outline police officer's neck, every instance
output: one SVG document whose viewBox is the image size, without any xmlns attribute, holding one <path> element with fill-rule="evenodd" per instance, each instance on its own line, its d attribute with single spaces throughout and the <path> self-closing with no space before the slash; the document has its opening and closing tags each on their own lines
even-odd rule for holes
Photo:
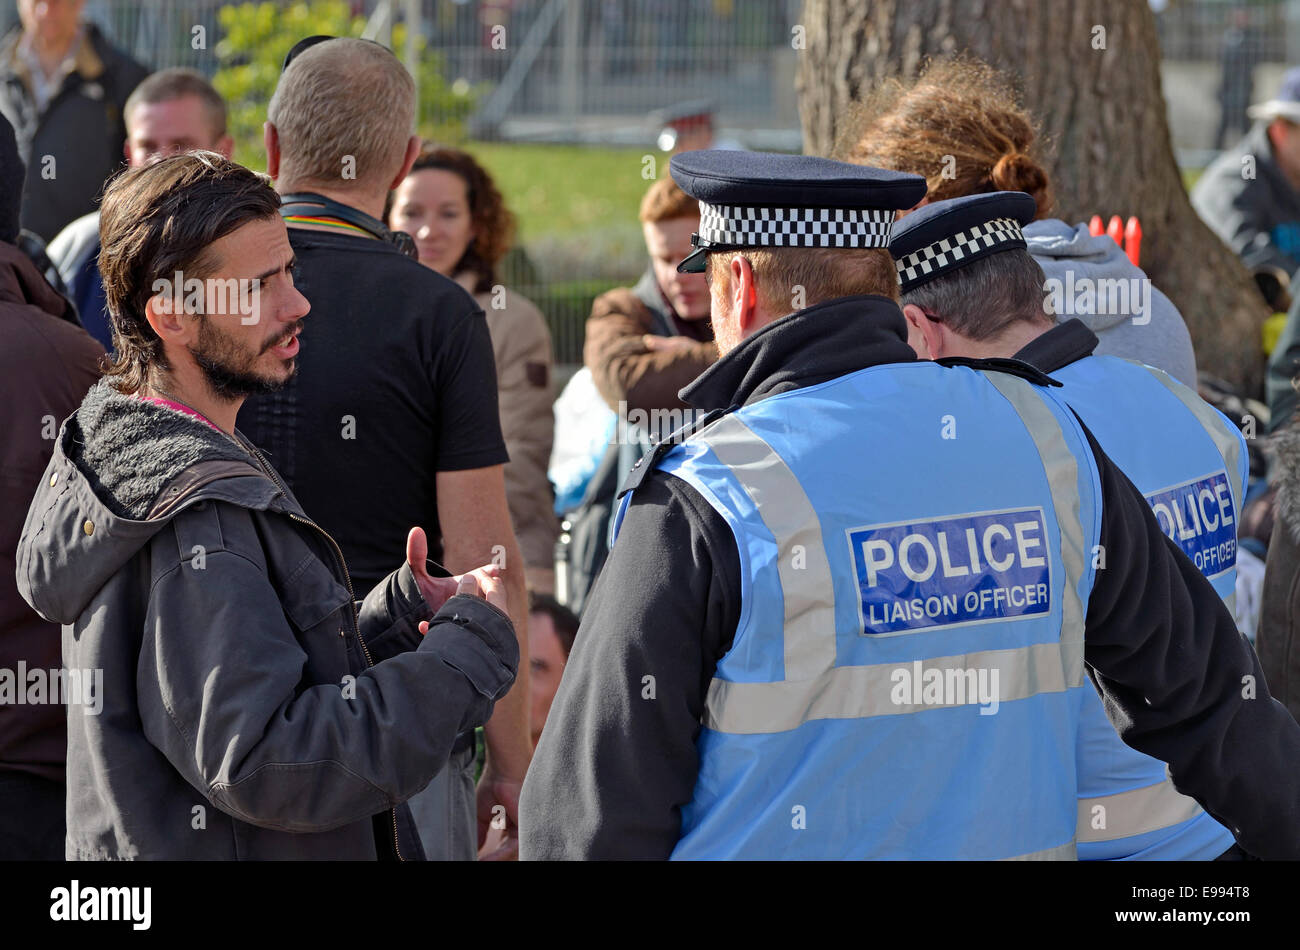
<svg viewBox="0 0 1300 950">
<path fill-rule="evenodd" d="M 1000 357 L 1009 358 L 1050 328 L 1049 324 L 1022 320 L 1018 320 L 996 335 L 983 340 L 977 340 L 951 333 L 946 335 L 946 342 L 950 344 L 938 357 L 959 356 L 979 359 Z"/>
</svg>

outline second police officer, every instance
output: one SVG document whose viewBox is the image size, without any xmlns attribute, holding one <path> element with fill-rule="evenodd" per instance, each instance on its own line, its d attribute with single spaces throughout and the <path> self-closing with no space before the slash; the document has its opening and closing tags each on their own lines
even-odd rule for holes
<svg viewBox="0 0 1300 950">
<path fill-rule="evenodd" d="M 894 226 L 890 247 L 899 268 L 902 307 L 911 344 L 921 358 L 973 357 L 1014 358 L 1025 361 L 1064 384 L 1058 395 L 1077 413 L 1111 459 L 1143 493 L 1164 530 L 1198 566 L 1230 607 L 1234 598 L 1237 528 L 1248 467 L 1247 448 L 1239 430 L 1193 391 L 1158 369 L 1112 356 L 1093 355 L 1099 338 L 1076 318 L 1057 324 L 1045 306 L 1056 289 L 1028 251 L 1021 228 L 1035 218 L 1035 199 L 1021 192 L 997 192 L 929 203 Z M 1124 745 L 1107 719 L 1097 693 L 1085 689 L 1078 743 L 1079 791 L 1078 850 L 1080 859 L 1202 860 L 1238 854 L 1230 832 L 1174 788 L 1163 763 Z"/>
<path fill-rule="evenodd" d="M 1300 727 L 1268 694 L 1256 659 L 1209 582 L 1162 532 L 1150 508 L 1055 395 L 1013 374 L 919 362 L 909 345 L 888 244 L 894 214 L 924 197 L 922 178 L 810 157 L 702 150 L 673 157 L 672 177 L 702 205 L 697 250 L 680 267 L 708 269 L 721 359 L 681 394 L 689 404 L 712 411 L 703 424 L 656 449 L 629 478 L 615 544 L 589 605 L 521 799 L 521 855 L 526 858 L 1075 858 L 1077 821 L 1075 748 L 1088 672 L 1127 743 L 1169 763 L 1176 784 L 1232 829 L 1245 850 L 1260 857 L 1300 857 Z"/>
</svg>

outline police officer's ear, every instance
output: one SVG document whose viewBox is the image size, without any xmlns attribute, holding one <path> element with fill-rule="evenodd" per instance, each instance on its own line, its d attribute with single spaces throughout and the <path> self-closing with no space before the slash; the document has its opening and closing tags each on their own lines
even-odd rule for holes
<svg viewBox="0 0 1300 950">
<path fill-rule="evenodd" d="M 728 267 L 730 279 L 731 302 L 733 310 L 738 319 L 738 326 L 743 338 L 761 327 L 756 284 L 751 263 L 744 255 L 736 254 L 731 257 Z"/>
<path fill-rule="evenodd" d="M 902 308 L 908 327 L 908 342 L 917 353 L 919 359 L 937 359 L 944 355 L 943 325 L 929 317 L 921 307 L 913 304 L 905 304 Z"/>
</svg>

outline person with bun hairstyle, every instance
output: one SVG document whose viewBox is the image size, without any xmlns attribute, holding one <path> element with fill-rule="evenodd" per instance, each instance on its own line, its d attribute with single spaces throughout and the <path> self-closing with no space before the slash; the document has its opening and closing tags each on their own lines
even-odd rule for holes
<svg viewBox="0 0 1300 950">
<path fill-rule="evenodd" d="M 929 188 L 923 203 L 998 191 L 1020 191 L 1035 198 L 1037 218 L 1022 230 L 1029 250 L 1047 276 L 1043 298 L 1052 297 L 1059 318 L 1077 317 L 1100 339 L 1096 352 L 1135 360 L 1161 369 L 1188 386 L 1197 386 L 1195 357 L 1190 336 L 1180 312 L 1107 235 L 1092 236 L 1084 222 L 1073 226 L 1053 216 L 1052 182 L 1041 164 L 1037 130 L 1030 114 L 1019 103 L 1009 79 L 981 61 L 964 58 L 930 62 L 912 83 L 895 80 L 882 84 L 866 102 L 849 138 L 837 149 L 848 162 L 923 175 Z M 1138 288 L 1123 307 L 1113 306 L 1121 297 L 1109 293 L 1109 287 Z"/>
<path fill-rule="evenodd" d="M 393 193 L 388 219 L 389 228 L 407 232 L 414 238 L 421 263 L 455 281 L 470 294 L 485 313 L 496 362 L 500 421 L 510 459 L 505 469 L 507 501 L 524 560 L 529 589 L 548 593 L 553 589 L 553 549 L 559 532 L 547 470 L 553 439 L 552 342 L 544 316 L 531 301 L 499 284 L 497 267 L 511 245 L 516 222 L 490 176 L 468 152 L 426 143 L 407 177 Z"/>
</svg>

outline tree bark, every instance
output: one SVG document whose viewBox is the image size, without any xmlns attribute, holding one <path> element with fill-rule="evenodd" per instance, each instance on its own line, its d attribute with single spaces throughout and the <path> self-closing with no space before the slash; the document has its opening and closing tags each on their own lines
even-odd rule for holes
<svg viewBox="0 0 1300 950">
<path fill-rule="evenodd" d="M 1162 90 L 1154 15 L 1145 0 L 805 0 L 801 22 L 806 32 L 796 78 L 806 153 L 827 155 L 844 133 L 849 107 L 889 76 L 914 77 L 926 59 L 965 52 L 1017 77 L 1023 102 L 1042 128 L 1043 156 L 1056 199 L 1053 215 L 1072 223 L 1100 215 L 1138 215 L 1142 227 L 1141 266 L 1184 315 L 1196 350 L 1198 367 L 1239 387 L 1249 396 L 1261 396 L 1264 365 L 1260 330 L 1269 310 L 1241 262 L 1200 220 L 1190 205 L 1173 153 Z M 1094 48 L 1101 36 L 1096 28 L 1104 28 L 1104 48 Z"/>
</svg>

